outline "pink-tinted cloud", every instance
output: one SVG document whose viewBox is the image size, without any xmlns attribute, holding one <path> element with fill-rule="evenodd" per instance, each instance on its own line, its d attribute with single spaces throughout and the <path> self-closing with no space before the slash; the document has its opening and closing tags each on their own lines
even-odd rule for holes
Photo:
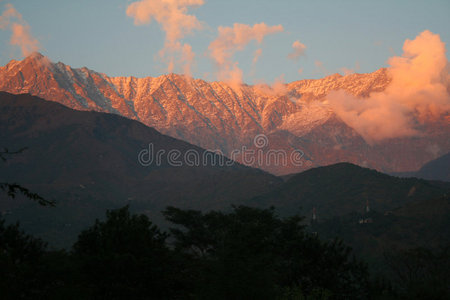
<svg viewBox="0 0 450 300">
<path fill-rule="evenodd" d="M 164 47 L 159 53 L 161 57 L 167 64 L 169 72 L 172 72 L 174 68 L 176 57 L 179 57 L 178 61 L 186 62 L 187 49 L 189 49 L 189 57 L 193 57 L 192 49 L 189 45 L 180 43 L 180 40 L 195 30 L 202 30 L 203 24 L 194 16 L 188 14 L 188 8 L 204 5 L 204 0 L 142 0 L 131 3 L 127 8 L 126 12 L 128 16 L 134 18 L 134 25 L 140 25 L 149 24 L 153 20 L 159 23 L 165 33 L 165 40 Z M 188 65 L 184 64 L 184 69 L 190 70 L 192 61 L 188 60 Z"/>
<path fill-rule="evenodd" d="M 20 47 L 23 55 L 26 56 L 30 55 L 30 54 L 39 50 L 39 43 L 31 34 L 29 25 L 25 25 L 14 23 L 12 26 L 12 34 L 10 42 L 12 46 L 13 45 Z"/>
<path fill-rule="evenodd" d="M 283 74 L 276 78 L 275 80 L 271 87 L 273 91 L 276 95 L 283 95 L 287 94 L 288 90 L 286 85 L 285 82 L 285 75 Z"/>
<path fill-rule="evenodd" d="M 23 20 L 22 15 L 16 10 L 12 4 L 5 4 L 5 9 L 0 17 L 0 29 L 4 30 L 8 28 L 11 24 L 12 23 L 11 19 L 17 19 L 17 20 L 22 22 Z"/>
<path fill-rule="evenodd" d="M 25 22 L 21 14 L 16 10 L 12 4 L 6 4 L 5 9 L 0 17 L 0 29 L 5 30 L 11 30 L 12 33 L 10 41 L 10 45 L 17 46 L 21 49 L 22 55 L 27 56 L 32 53 L 39 50 L 39 42 L 31 34 L 30 26 Z"/>
<path fill-rule="evenodd" d="M 288 54 L 288 58 L 294 60 L 298 60 L 301 56 L 305 54 L 306 48 L 306 46 L 298 40 L 292 44 L 293 51 L 292 52 Z"/>
<path fill-rule="evenodd" d="M 253 56 L 251 68 L 249 76 L 254 77 L 256 72 L 256 68 L 255 68 L 257 63 L 261 57 L 262 55 L 262 50 L 260 47 L 253 52 Z"/>
<path fill-rule="evenodd" d="M 343 73 L 344 76 L 349 75 L 355 73 L 355 70 L 354 69 L 350 69 L 345 67 L 343 67 L 339 70 Z"/>
<path fill-rule="evenodd" d="M 315 73 L 319 73 L 325 76 L 326 76 L 330 75 L 330 71 L 326 69 L 322 61 L 316 60 L 314 63 L 316 68 L 315 71 Z"/>
<path fill-rule="evenodd" d="M 332 92 L 328 97 L 329 103 L 340 118 L 364 137 L 367 142 L 373 144 L 385 139 L 409 136 L 420 135 L 419 125 L 431 120 L 436 120 L 448 118 L 450 111 L 450 101 L 449 88 L 450 84 L 449 65 L 446 55 L 445 44 L 441 41 L 440 36 L 427 30 L 423 32 L 413 40 L 405 40 L 402 56 L 391 57 L 388 62 L 390 66 L 388 72 L 392 80 L 383 92 L 373 93 L 367 98 L 361 98 L 355 97 L 343 91 Z"/>
<path fill-rule="evenodd" d="M 255 85 L 255 90 L 265 97 L 266 96 L 278 97 L 286 95 L 288 93 L 288 89 L 285 83 L 285 75 L 283 74 L 274 80 L 274 82 L 270 85 L 269 85 L 263 82 L 261 82 Z"/>
<path fill-rule="evenodd" d="M 262 50 L 263 49 L 259 48 L 258 49 L 254 51 L 253 57 L 252 64 L 256 64 L 261 56 L 262 56 Z"/>
<path fill-rule="evenodd" d="M 359 62 L 356 62 L 355 65 L 355 67 L 350 69 L 350 68 L 343 67 L 339 70 L 343 73 L 344 77 L 345 75 L 349 75 L 354 73 L 359 70 L 360 67 Z"/>
<path fill-rule="evenodd" d="M 202 29 L 203 25 L 201 23 L 195 16 L 186 14 L 189 6 L 200 6 L 204 4 L 204 0 L 141 0 L 130 4 L 127 8 L 127 15 L 134 18 L 135 25 L 149 24 L 153 18 L 161 25 L 166 34 L 166 41 L 168 44 L 172 44 L 184 37 L 185 35 L 190 33 L 195 29 Z"/>
<path fill-rule="evenodd" d="M 218 31 L 218 36 L 208 47 L 210 55 L 218 68 L 217 76 L 219 80 L 223 80 L 232 82 L 236 84 L 242 83 L 242 70 L 238 67 L 238 63 L 233 61 L 232 58 L 235 52 L 242 50 L 252 41 L 256 41 L 259 44 L 261 44 L 265 36 L 283 31 L 283 27 L 281 25 L 269 26 L 264 23 L 256 24 L 252 26 L 245 24 L 234 23 L 233 27 L 225 27 L 219 26 Z"/>
<path fill-rule="evenodd" d="M 192 50 L 192 47 L 188 44 L 187 43 L 183 45 L 182 49 L 182 53 L 181 60 L 183 63 L 183 73 L 188 76 L 191 76 L 192 67 L 193 61 L 194 63 L 195 54 Z"/>
</svg>

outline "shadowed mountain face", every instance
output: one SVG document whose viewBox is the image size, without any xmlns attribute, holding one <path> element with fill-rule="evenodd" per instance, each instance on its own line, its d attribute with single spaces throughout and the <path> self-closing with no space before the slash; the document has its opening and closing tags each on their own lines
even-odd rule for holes
<svg viewBox="0 0 450 300">
<path fill-rule="evenodd" d="M 316 232 L 323 239 L 341 238 L 352 247 L 356 256 L 363 257 L 373 271 L 384 273 L 387 267 L 382 253 L 394 249 L 409 249 L 415 247 L 440 247 L 449 244 L 450 206 L 450 183 L 412 178 L 399 178 L 347 163 L 340 163 L 324 167 L 314 168 L 301 173 L 284 177 L 287 181 L 267 194 L 255 197 L 250 203 L 257 205 L 275 205 L 282 214 L 291 214 L 295 212 L 305 215 L 312 231 Z M 314 208 L 316 220 L 311 221 Z"/>
<path fill-rule="evenodd" d="M 426 179 L 431 180 L 441 180 L 445 181 L 450 182 L 450 151 L 449 153 L 429 162 L 422 167 L 416 174 L 417 177 Z"/>
<path fill-rule="evenodd" d="M 275 205 L 284 213 L 299 211 L 304 215 L 311 216 L 313 208 L 316 208 L 317 218 L 326 219 L 351 213 L 364 213 L 367 203 L 369 204 L 369 208 L 383 213 L 400 207 L 411 202 L 441 196 L 450 191 L 450 183 L 435 182 L 414 178 L 400 178 L 391 176 L 369 169 L 346 163 L 341 163 L 330 166 L 315 168 L 289 177 L 286 182 L 268 193 L 254 198 L 253 203 L 260 205 Z"/>
<path fill-rule="evenodd" d="M 320 222 L 314 225 L 314 230 L 323 238 L 328 239 L 339 237 L 352 247 L 357 255 L 365 259 L 373 270 L 377 272 L 386 272 L 386 262 L 384 258 L 384 252 L 396 249 L 409 249 L 417 247 L 432 248 L 446 247 L 450 242 L 450 194 L 437 197 L 411 201 L 398 208 L 387 212 L 372 210 L 367 213 L 351 213 L 341 216 L 337 216 Z"/>
<path fill-rule="evenodd" d="M 158 220 L 160 211 L 168 205 L 189 208 L 204 209 L 227 208 L 232 204 L 238 204 L 251 197 L 268 191 L 281 182 L 279 178 L 259 170 L 243 166 L 220 157 L 205 154 L 205 150 L 182 141 L 163 135 L 139 122 L 116 115 L 96 112 L 76 111 L 53 102 L 49 102 L 29 95 L 14 95 L 1 92 L 0 97 L 0 146 L 12 151 L 27 147 L 22 153 L 10 156 L 0 167 L 0 182 L 17 182 L 47 198 L 56 200 L 57 208 L 41 208 L 27 200 L 6 199 L 1 201 L 0 211 L 11 212 L 11 217 L 20 216 L 26 227 L 50 240 L 64 233 L 71 242 L 78 232 L 98 217 L 104 216 L 105 209 L 122 206 L 130 202 L 132 208 L 148 214 Z M 142 149 L 149 149 L 149 143 L 154 154 L 161 153 L 159 164 L 156 160 L 144 167 L 137 158 Z M 184 161 L 186 153 L 199 153 L 199 162 L 194 158 Z M 180 158 L 169 157 L 172 149 Z M 143 162 L 150 163 L 148 151 Z M 180 161 L 183 166 L 173 166 Z M 195 164 L 189 167 L 186 162 Z"/>
<path fill-rule="evenodd" d="M 424 165 L 418 171 L 414 172 L 401 172 L 391 173 L 394 175 L 402 177 L 415 177 L 430 180 L 438 180 L 450 182 L 450 152 L 446 154 L 439 157 L 428 162 Z"/>
<path fill-rule="evenodd" d="M 425 164 L 421 169 L 415 172 L 398 173 L 399 176 L 406 177 L 414 177 L 421 178 L 429 180 L 438 180 L 450 182 L 450 152 L 446 154 Z"/>
<path fill-rule="evenodd" d="M 301 164 L 297 164 L 288 159 L 285 164 L 262 161 L 249 164 L 276 174 L 296 173 L 312 167 L 346 161 L 388 172 L 400 172 L 418 170 L 424 163 L 450 151 L 450 124 L 427 124 L 423 126 L 424 135 L 419 138 L 398 138 L 375 145 L 368 145 L 358 133 L 344 123 L 333 113 L 325 98 L 331 90 L 342 89 L 356 96 L 367 96 L 371 93 L 384 90 L 391 80 L 384 68 L 370 74 L 354 74 L 343 76 L 337 74 L 316 80 L 303 80 L 273 87 L 265 85 L 253 85 L 231 86 L 223 82 L 208 82 L 174 74 L 157 77 L 136 78 L 132 77 L 110 77 L 85 68 L 75 69 L 61 63 L 53 63 L 36 52 L 22 61 L 12 61 L 0 69 L 0 90 L 16 94 L 27 93 L 60 103 L 77 110 L 91 110 L 116 114 L 137 120 L 167 135 L 187 141 L 206 149 L 219 149 L 228 157 L 233 150 L 242 150 L 242 146 L 252 150 L 283 150 L 288 158 L 297 149 L 302 153 Z M 263 148 L 254 144 L 254 137 L 258 134 L 265 134 L 268 139 Z M 243 156 L 235 156 L 237 160 L 244 162 Z"/>
</svg>

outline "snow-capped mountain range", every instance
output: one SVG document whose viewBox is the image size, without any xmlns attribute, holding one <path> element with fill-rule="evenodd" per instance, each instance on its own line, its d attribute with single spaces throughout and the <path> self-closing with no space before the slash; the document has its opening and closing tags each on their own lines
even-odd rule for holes
<svg viewBox="0 0 450 300">
<path fill-rule="evenodd" d="M 448 124 L 427 124 L 424 129 L 425 135 L 419 138 L 401 138 L 388 140 L 375 145 L 368 145 L 361 136 L 337 117 L 327 102 L 326 97 L 330 91 L 342 89 L 354 95 L 364 97 L 373 92 L 384 90 L 391 80 L 385 68 L 366 74 L 353 74 L 344 76 L 336 74 L 315 80 L 303 80 L 285 84 L 280 83 L 273 86 L 263 85 L 231 85 L 224 82 L 210 82 L 175 74 L 141 78 L 131 77 L 112 77 L 84 68 L 73 68 L 60 62 L 54 63 L 37 52 L 21 61 L 12 60 L 0 69 L 0 90 L 15 94 L 28 93 L 48 100 L 58 102 L 75 110 L 91 110 L 117 114 L 139 121 L 164 133 L 210 150 L 220 149 L 227 157 L 234 150 L 244 148 L 259 150 L 253 142 L 256 135 L 263 134 L 269 137 L 263 150 L 282 150 L 289 154 L 298 149 L 303 155 L 301 165 L 285 164 L 269 162 L 256 162 L 254 166 L 262 168 L 276 174 L 285 174 L 300 171 L 310 167 L 346 161 L 388 172 L 401 172 L 417 170 L 426 162 L 450 151 L 450 128 Z M 242 161 L 241 156 L 235 158 Z"/>
</svg>

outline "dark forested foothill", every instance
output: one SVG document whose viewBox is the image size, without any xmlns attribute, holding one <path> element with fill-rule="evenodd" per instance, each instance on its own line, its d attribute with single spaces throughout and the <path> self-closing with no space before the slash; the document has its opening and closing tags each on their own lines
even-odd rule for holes
<svg viewBox="0 0 450 300">
<path fill-rule="evenodd" d="M 50 251 L 44 242 L 23 233 L 17 225 L 6 225 L 0 222 L 0 267 L 2 296 L 7 299 L 28 298 L 41 299 L 79 298 L 139 299 L 268 299 L 300 297 L 300 295 L 319 295 L 338 299 L 366 298 L 370 281 L 364 264 L 353 259 L 348 248 L 338 241 L 322 242 L 315 236 L 306 233 L 299 216 L 281 219 L 276 216 L 273 209 L 264 210 L 247 207 L 235 207 L 230 213 L 214 212 L 204 213 L 170 207 L 163 213 L 175 226 L 170 235 L 162 232 L 144 215 L 133 215 L 125 208 L 107 212 L 106 221 L 99 221 L 81 233 L 70 251 Z"/>
<path fill-rule="evenodd" d="M 61 251 L 50 250 L 43 241 L 25 234 L 18 225 L 6 225 L 4 221 L 0 221 L 0 285 L 2 299 L 243 299 L 383 299 L 390 298 L 419 299 L 425 295 L 437 300 L 441 295 L 448 295 L 448 279 L 449 253 L 448 249 L 436 252 L 424 249 L 386 253 L 386 259 L 391 268 L 391 278 L 375 278 L 369 274 L 366 264 L 354 258 L 350 249 L 338 240 L 322 241 L 317 235 L 306 232 L 301 217 L 278 218 L 274 209 L 260 209 L 241 206 L 235 207 L 228 213 L 213 211 L 205 213 L 169 207 L 163 213 L 173 226 L 169 233 L 164 233 L 145 216 L 131 214 L 127 206 L 117 210 L 108 211 L 104 221 L 98 221 L 81 233 L 70 251 Z"/>
</svg>

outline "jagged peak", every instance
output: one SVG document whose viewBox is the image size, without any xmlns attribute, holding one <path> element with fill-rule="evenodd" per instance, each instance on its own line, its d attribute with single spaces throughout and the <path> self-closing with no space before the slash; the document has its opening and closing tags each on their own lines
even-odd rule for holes
<svg viewBox="0 0 450 300">
<path fill-rule="evenodd" d="M 291 82 L 286 85 L 291 86 L 292 86 L 306 82 L 318 82 L 334 80 L 344 80 L 362 76 L 371 77 L 369 76 L 376 77 L 383 77 L 387 76 L 388 69 L 386 68 L 380 68 L 375 71 L 371 72 L 363 73 L 353 73 L 345 75 L 344 75 L 337 73 L 320 78 L 314 79 L 305 79 Z"/>
<path fill-rule="evenodd" d="M 21 62 L 20 60 L 20 64 L 25 65 L 31 64 L 35 65 L 44 66 L 50 66 L 52 63 L 50 59 L 47 56 L 43 55 L 39 52 L 33 52 L 22 60 Z"/>
<path fill-rule="evenodd" d="M 46 56 L 38 52 L 33 52 L 22 60 L 12 60 L 8 63 L 9 67 L 19 65 L 27 64 L 35 62 L 44 63 L 44 66 L 50 67 L 51 65 L 55 65 L 60 68 L 63 67 L 64 69 L 69 68 L 82 71 L 82 72 L 95 73 L 103 77 L 112 79 L 117 78 L 144 79 L 164 79 L 172 81 L 201 82 L 212 84 L 216 83 L 230 88 L 233 90 L 239 90 L 242 88 L 251 88 L 262 84 L 248 84 L 244 83 L 238 84 L 231 84 L 225 81 L 211 81 L 192 77 L 188 75 L 175 73 L 169 73 L 154 77 L 152 76 L 141 77 L 129 76 L 109 76 L 106 74 L 97 72 L 86 67 L 74 68 L 61 62 L 54 63 Z M 327 80 L 340 80 L 341 78 L 345 78 L 353 76 L 362 76 L 371 74 L 375 76 L 383 76 L 387 72 L 387 68 L 381 68 L 373 72 L 363 73 L 355 73 L 344 75 L 337 73 L 318 79 L 307 79 L 290 82 L 283 85 L 288 86 L 306 81 Z M 264 85 L 270 86 L 270 84 L 261 83 Z"/>
<path fill-rule="evenodd" d="M 22 64 L 37 63 L 42 66 L 46 66 L 52 68 L 57 67 L 61 70 L 62 69 L 67 70 L 71 69 L 89 73 L 95 73 L 107 76 L 106 74 L 100 73 L 97 72 L 86 67 L 76 68 L 75 68 L 60 61 L 59 61 L 55 63 L 51 61 L 48 57 L 44 55 L 39 52 L 33 52 L 25 58 L 20 62 Z"/>
<path fill-rule="evenodd" d="M 334 78 L 332 79 L 336 78 L 340 78 L 344 76 L 343 75 L 339 73 L 335 73 L 330 75 L 325 77 L 326 78 Z"/>
<path fill-rule="evenodd" d="M 30 61 L 46 61 L 50 62 L 50 59 L 39 52 L 32 52 L 31 54 L 24 58 L 23 62 Z"/>
<path fill-rule="evenodd" d="M 170 74 L 161 75 L 166 79 L 167 79 L 171 81 L 175 81 L 182 80 L 184 81 L 189 79 L 189 77 L 185 75 L 181 74 L 173 73 L 168 73 Z"/>
<path fill-rule="evenodd" d="M 18 71 L 25 69 L 32 69 L 37 72 L 41 72 L 39 70 L 47 69 L 51 69 L 53 64 L 48 57 L 45 56 L 38 52 L 33 52 L 22 60 L 11 59 L 6 65 L 1 67 L 1 69 L 7 72 L 13 72 L 14 75 Z"/>
<path fill-rule="evenodd" d="M 355 76 L 385 76 L 388 70 L 388 68 L 383 68 L 385 67 L 381 68 L 380 68 L 372 72 L 364 73 L 356 73 L 358 72 L 348 74 L 341 77 L 347 78 L 351 78 Z"/>
<path fill-rule="evenodd" d="M 37 51 L 33 52 L 26 57 L 28 58 L 41 59 L 45 57 L 44 55 Z"/>
</svg>

